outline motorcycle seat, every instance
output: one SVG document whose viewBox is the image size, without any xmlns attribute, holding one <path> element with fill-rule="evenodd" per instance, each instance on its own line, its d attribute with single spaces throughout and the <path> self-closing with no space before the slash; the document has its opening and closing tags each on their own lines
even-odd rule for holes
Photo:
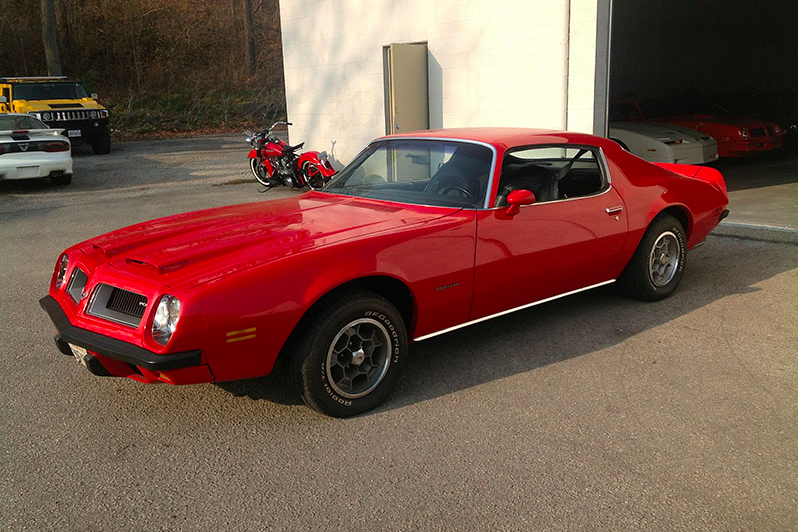
<svg viewBox="0 0 798 532">
<path fill-rule="evenodd" d="M 304 142 L 294 146 L 286 146 L 285 150 L 288 151 L 294 151 L 300 149 L 304 146 Z"/>
</svg>

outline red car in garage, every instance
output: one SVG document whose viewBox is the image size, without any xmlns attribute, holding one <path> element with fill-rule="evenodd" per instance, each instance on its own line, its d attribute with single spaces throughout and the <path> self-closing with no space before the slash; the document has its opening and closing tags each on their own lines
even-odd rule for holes
<svg viewBox="0 0 798 532">
<path fill-rule="evenodd" d="M 691 114 L 686 112 L 673 102 L 666 99 L 646 100 L 627 99 L 613 102 L 609 114 L 619 120 L 644 120 L 679 125 L 702 132 L 712 137 L 718 142 L 718 157 L 738 157 L 770 151 L 784 146 L 783 132 L 777 124 L 765 120 L 704 114 Z"/>
<path fill-rule="evenodd" d="M 584 134 L 541 130 L 480 128 L 418 132 L 379 138 L 370 144 L 323 189 L 291 198 L 191 212 L 133 225 L 69 247 L 57 258 L 48 295 L 39 301 L 57 327 L 56 345 L 96 374 L 124 377 L 147 383 L 186 384 L 248 378 L 269 374 L 280 358 L 305 402 L 325 414 L 344 417 L 368 410 L 384 400 L 407 363 L 410 343 L 582 291 L 616 282 L 625 293 L 644 300 L 659 300 L 673 293 L 684 273 L 688 250 L 700 244 L 726 214 L 727 196 L 723 177 L 713 168 L 644 162 L 607 139 Z"/>
</svg>

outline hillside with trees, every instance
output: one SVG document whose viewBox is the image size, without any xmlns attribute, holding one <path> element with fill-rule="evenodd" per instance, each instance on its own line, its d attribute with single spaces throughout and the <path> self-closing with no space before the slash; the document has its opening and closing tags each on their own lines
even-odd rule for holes
<svg viewBox="0 0 798 532">
<path fill-rule="evenodd" d="M 189 132 L 238 131 L 264 124 L 285 115 L 285 104 L 278 0 L 0 0 L 0 76 L 62 74 L 82 80 L 90 92 L 98 92 L 101 102 L 111 110 L 111 128 L 118 137 L 158 136 Z"/>
</svg>

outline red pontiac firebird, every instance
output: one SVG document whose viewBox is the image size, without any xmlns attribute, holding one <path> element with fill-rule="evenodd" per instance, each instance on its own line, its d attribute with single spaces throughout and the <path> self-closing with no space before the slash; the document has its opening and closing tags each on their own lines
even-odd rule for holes
<svg viewBox="0 0 798 532">
<path fill-rule="evenodd" d="M 57 259 L 48 295 L 39 301 L 57 327 L 56 344 L 62 353 L 76 356 L 93 374 L 126 377 L 146 383 L 190 384 L 248 378 L 270 374 L 279 357 L 308 406 L 340 418 L 372 409 L 386 398 L 407 361 L 410 343 L 577 292 L 616 282 L 625 293 L 644 300 L 657 300 L 673 294 L 684 273 L 687 250 L 699 245 L 728 212 L 726 187 L 719 171 L 705 167 L 648 163 L 625 151 L 611 140 L 578 133 L 526 129 L 478 128 L 429 131 L 384 137 L 373 141 L 323 189 L 292 198 L 210 209 L 167 217 L 123 228 L 70 247 Z"/>
</svg>

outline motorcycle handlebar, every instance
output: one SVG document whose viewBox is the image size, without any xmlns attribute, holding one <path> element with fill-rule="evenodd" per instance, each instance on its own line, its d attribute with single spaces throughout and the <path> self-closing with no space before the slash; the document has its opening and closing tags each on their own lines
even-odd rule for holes
<svg viewBox="0 0 798 532">
<path fill-rule="evenodd" d="M 287 125 L 289 126 L 293 124 L 291 122 L 283 121 L 277 121 L 268 128 L 268 131 L 271 131 L 275 126 L 280 125 Z"/>
</svg>

